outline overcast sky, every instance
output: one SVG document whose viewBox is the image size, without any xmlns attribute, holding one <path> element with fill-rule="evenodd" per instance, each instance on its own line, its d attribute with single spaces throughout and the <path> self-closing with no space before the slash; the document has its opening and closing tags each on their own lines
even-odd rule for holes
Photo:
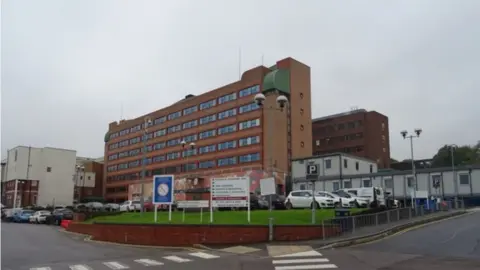
<svg viewBox="0 0 480 270">
<path fill-rule="evenodd" d="M 290 56 L 310 66 L 312 74 L 312 110 L 315 117 L 347 111 L 353 106 L 381 112 L 390 118 L 391 157 L 398 159 L 410 158 L 409 144 L 400 137 L 400 130 L 420 127 L 425 131 L 415 143 L 415 153 L 418 158 L 430 158 L 440 146 L 447 143 L 472 144 L 480 139 L 480 75 L 480 0 L 389 1 L 249 0 L 236 1 L 214 0 L 171 1 L 65 0 L 3 0 L 1 15 L 1 95 L 1 150 L 4 158 L 6 149 L 21 145 L 62 147 L 77 150 L 79 155 L 95 157 L 103 155 L 104 137 L 109 122 L 120 120 L 122 109 L 124 118 L 133 118 L 171 104 L 189 94 L 198 94 L 238 80 L 238 50 L 242 48 L 242 71 L 260 65 L 263 53 L 265 65 L 270 66 L 276 61 Z"/>
</svg>

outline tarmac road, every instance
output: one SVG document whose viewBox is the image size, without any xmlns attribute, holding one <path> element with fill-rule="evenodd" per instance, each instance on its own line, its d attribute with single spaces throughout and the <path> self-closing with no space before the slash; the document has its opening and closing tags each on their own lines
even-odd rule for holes
<svg viewBox="0 0 480 270">
<path fill-rule="evenodd" d="M 148 248 L 134 247 L 104 243 L 85 241 L 83 236 L 68 233 L 59 231 L 59 227 L 46 225 L 1 223 L 1 270 L 54 270 L 58 269 L 87 270 L 153 269 L 192 270 L 205 269 L 223 270 L 227 269 L 232 270 L 241 269 L 242 264 L 252 259 L 251 257 L 244 257 L 227 253 L 193 250 Z"/>
<path fill-rule="evenodd" d="M 480 212 L 476 211 L 467 215 L 439 222 L 422 227 L 418 227 L 376 242 L 342 249 L 329 250 L 338 257 L 338 265 L 340 269 L 346 269 L 369 270 L 379 270 L 383 269 L 394 270 L 445 270 L 458 269 L 467 270 L 480 269 Z"/>
</svg>

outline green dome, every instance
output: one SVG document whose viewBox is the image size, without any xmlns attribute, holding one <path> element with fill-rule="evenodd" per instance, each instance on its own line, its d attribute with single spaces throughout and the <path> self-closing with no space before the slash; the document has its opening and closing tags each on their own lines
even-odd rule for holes
<svg viewBox="0 0 480 270">
<path fill-rule="evenodd" d="M 107 143 L 108 142 L 110 138 L 110 134 L 109 131 L 107 131 L 104 137 L 104 142 Z"/>
<path fill-rule="evenodd" d="M 290 95 L 290 74 L 289 70 L 285 69 L 277 69 L 272 71 L 265 75 L 262 86 L 262 92 L 265 93 L 269 92 L 273 90 L 277 90 L 283 93 L 284 94 Z"/>
</svg>

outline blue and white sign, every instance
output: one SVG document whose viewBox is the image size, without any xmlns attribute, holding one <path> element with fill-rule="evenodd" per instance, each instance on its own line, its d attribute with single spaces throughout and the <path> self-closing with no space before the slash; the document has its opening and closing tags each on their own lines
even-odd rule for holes
<svg viewBox="0 0 480 270">
<path fill-rule="evenodd" d="M 172 204 L 174 200 L 174 176 L 172 175 L 155 175 L 153 178 L 153 204 Z"/>
</svg>

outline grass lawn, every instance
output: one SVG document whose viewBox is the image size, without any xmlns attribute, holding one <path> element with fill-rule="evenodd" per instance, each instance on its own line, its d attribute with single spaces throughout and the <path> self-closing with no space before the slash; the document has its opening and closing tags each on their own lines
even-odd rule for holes
<svg viewBox="0 0 480 270">
<path fill-rule="evenodd" d="M 270 214 L 274 219 L 274 224 L 283 225 L 294 225 L 311 224 L 312 211 L 308 209 L 303 210 L 279 210 L 270 212 L 267 210 L 259 210 L 251 211 L 251 220 L 250 224 L 261 225 L 267 225 Z M 125 213 L 118 215 L 97 217 L 93 219 L 86 221 L 86 223 L 100 222 L 117 223 L 154 223 L 154 212 L 137 213 Z M 247 211 L 217 211 L 213 213 L 214 224 L 247 224 Z M 180 211 L 173 211 L 171 224 L 209 224 L 210 216 L 210 212 L 203 212 L 203 222 L 200 221 L 200 213 L 185 213 L 185 219 L 183 222 L 183 213 Z M 320 225 L 322 220 L 326 220 L 334 217 L 334 209 L 324 209 L 320 210 L 316 210 L 316 223 Z M 157 224 L 165 224 L 169 223 L 168 218 L 168 211 L 159 211 Z M 361 211 L 361 209 L 351 209 L 351 213 Z"/>
</svg>

